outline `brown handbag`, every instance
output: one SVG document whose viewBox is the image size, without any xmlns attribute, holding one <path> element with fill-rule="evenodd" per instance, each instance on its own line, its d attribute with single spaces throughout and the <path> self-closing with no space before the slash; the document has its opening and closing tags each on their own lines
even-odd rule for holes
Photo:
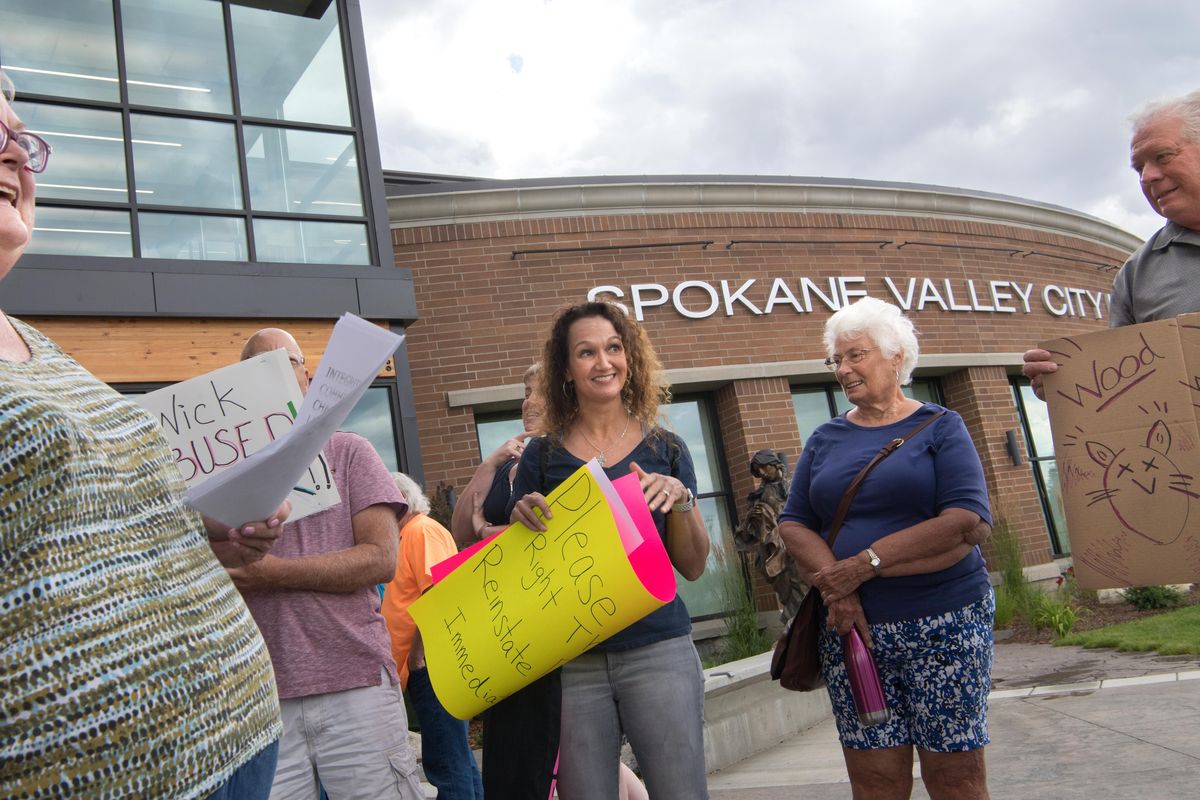
<svg viewBox="0 0 1200 800">
<path fill-rule="evenodd" d="M 820 609 L 822 605 L 819 592 L 812 591 L 811 586 L 802 601 L 797 613 L 785 629 L 776 645 L 772 658 L 770 672 L 772 680 L 778 680 L 783 688 L 795 691 L 811 691 L 825 685 L 820 666 L 818 642 L 821 620 Z M 905 436 L 891 440 L 864 466 L 847 487 L 836 511 L 830 530 L 828 545 L 831 550 L 856 492 L 871 469 L 928 425 L 945 414 L 944 409 L 922 422 Z"/>
</svg>

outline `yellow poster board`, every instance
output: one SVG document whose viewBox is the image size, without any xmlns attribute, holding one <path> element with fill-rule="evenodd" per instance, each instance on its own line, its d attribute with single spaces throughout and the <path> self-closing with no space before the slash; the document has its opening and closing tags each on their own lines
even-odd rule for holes
<svg viewBox="0 0 1200 800">
<path fill-rule="evenodd" d="M 581 468 L 546 497 L 553 515 L 542 533 L 516 523 L 478 550 L 409 607 L 420 629 L 433 688 L 446 710 L 462 720 L 472 717 L 650 613 L 674 596 L 674 578 L 670 563 L 633 475 L 632 491 L 619 491 L 594 461 Z"/>
</svg>

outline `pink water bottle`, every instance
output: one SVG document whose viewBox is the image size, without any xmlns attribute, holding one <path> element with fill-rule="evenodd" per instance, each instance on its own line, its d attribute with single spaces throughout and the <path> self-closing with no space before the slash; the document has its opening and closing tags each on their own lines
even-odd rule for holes
<svg viewBox="0 0 1200 800">
<path fill-rule="evenodd" d="M 858 712 L 860 723 L 864 726 L 872 726 L 886 722 L 890 717 L 883 691 L 874 660 L 870 652 L 866 647 L 856 629 L 852 627 L 847 635 L 842 637 L 845 664 L 852 692 L 854 704 Z"/>
</svg>

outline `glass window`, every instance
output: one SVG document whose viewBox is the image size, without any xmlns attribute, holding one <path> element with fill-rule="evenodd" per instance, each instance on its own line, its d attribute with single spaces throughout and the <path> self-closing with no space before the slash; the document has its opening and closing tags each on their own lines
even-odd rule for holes
<svg viewBox="0 0 1200 800">
<path fill-rule="evenodd" d="M 246 126 L 244 130 L 251 203 L 254 210 L 310 214 L 362 216 L 363 212 L 354 137 L 348 135 L 252 126 Z"/>
<path fill-rule="evenodd" d="M 3 67 L 16 84 L 19 92 L 63 97 L 116 102 L 120 98 L 112 2 L 72 0 L 38 0 L 34 2 L 5 3 L 3 13 Z"/>
<path fill-rule="evenodd" d="M 686 443 L 693 461 L 698 485 L 698 493 L 702 495 L 724 491 L 722 474 L 715 450 L 716 436 L 713 430 L 711 417 L 701 412 L 701 403 L 697 400 L 677 402 L 661 407 L 661 411 L 667 422 L 667 426 Z"/>
<path fill-rule="evenodd" d="M 182 3 L 175 0 L 122 0 L 121 11 L 129 103 L 207 112 L 230 113 L 232 109 L 222 5 L 218 3 Z"/>
<path fill-rule="evenodd" d="M 693 618 L 716 615 L 725 612 L 729 606 L 725 596 L 729 570 L 740 570 L 740 561 L 732 553 L 732 519 L 725 477 L 718 454 L 718 439 L 713 423 L 713 416 L 707 398 L 699 399 L 677 398 L 673 403 L 659 408 L 669 427 L 684 440 L 692 456 L 698 484 L 698 501 L 710 538 L 711 548 L 705 571 L 697 581 L 690 582 L 677 574 L 678 590 Z"/>
<path fill-rule="evenodd" d="M 698 499 L 698 505 L 712 543 L 704 574 L 696 582 L 689 582 L 676 573 L 678 591 L 685 602 L 692 618 L 717 616 L 729 610 L 734 599 L 729 596 L 729 586 L 745 586 L 740 558 L 732 544 L 733 534 L 728 498 L 722 495 Z"/>
<path fill-rule="evenodd" d="M 816 427 L 834 417 L 845 413 L 854 407 L 846 397 L 839 384 L 834 383 L 817 386 L 800 387 L 793 389 L 792 397 L 795 415 L 802 442 L 806 441 L 808 437 Z M 905 396 L 925 402 L 942 403 L 940 387 L 936 380 L 926 379 L 914 379 L 910 385 L 902 387 L 902 391 Z M 831 405 L 836 410 L 831 413 L 829 409 Z"/>
<path fill-rule="evenodd" d="M 359 434 L 370 441 L 388 469 L 394 472 L 400 470 L 396 443 L 397 439 L 392 412 L 391 389 L 386 386 L 371 386 L 366 392 L 343 422 L 341 429 Z"/>
<path fill-rule="evenodd" d="M 345 72 L 336 3 L 331 3 L 321 20 L 249 8 L 237 5 L 231 7 L 241 111 L 245 116 L 343 126 L 351 125 Z"/>
<path fill-rule="evenodd" d="M 509 439 L 523 432 L 524 428 L 519 411 L 504 415 L 493 415 L 477 419 L 476 424 L 477 437 L 479 444 L 479 457 L 481 461 L 493 452 Z"/>
<path fill-rule="evenodd" d="M 1026 440 L 1027 450 L 1032 456 L 1053 456 L 1055 452 L 1048 414 L 1048 406 L 1036 396 L 1028 382 L 1020 382 L 1017 387 L 1020 394 L 1020 400 L 1028 430 L 1028 435 Z"/>
<path fill-rule="evenodd" d="M 39 200 L 66 199 L 99 202 L 128 202 L 128 190 L 123 131 L 119 112 L 87 109 L 17 101 L 13 107 L 29 130 L 43 137 L 54 150 L 46 170 L 37 179 Z"/>
<path fill-rule="evenodd" d="M 1015 378 L 1012 383 L 1015 401 L 1025 437 L 1025 442 L 1049 535 L 1052 552 L 1057 556 L 1070 554 L 1070 545 L 1051 431 L 1047 405 L 1034 394 L 1028 380 L 1024 378 Z"/>
<path fill-rule="evenodd" d="M 939 387 L 936 382 L 928 380 L 915 380 L 909 385 L 901 388 L 905 396 L 929 403 L 941 403 Z"/>
<path fill-rule="evenodd" d="M 362 224 L 306 221 L 273 220 L 260 218 L 253 221 L 257 260 L 265 262 L 345 264 L 369 264 L 369 255 L 366 239 L 366 226 Z"/>
<path fill-rule="evenodd" d="M 130 230 L 130 217 L 128 212 L 46 206 L 38 206 L 34 234 L 26 252 L 32 253 L 82 256 L 132 257 L 132 242 Z"/>
<path fill-rule="evenodd" d="M 831 418 L 828 387 L 823 386 L 816 388 L 793 389 L 792 396 L 794 410 L 802 444 L 811 434 L 818 426 Z"/>
<path fill-rule="evenodd" d="M 247 261 L 246 226 L 243 218 L 142 212 L 138 217 L 139 221 L 141 256 L 147 258 L 241 261 Z"/>
<path fill-rule="evenodd" d="M 131 124 L 136 190 L 153 194 L 138 194 L 144 204 L 232 209 L 243 208 L 238 158 L 233 125 L 228 123 L 140 114 L 132 114 Z"/>
</svg>

